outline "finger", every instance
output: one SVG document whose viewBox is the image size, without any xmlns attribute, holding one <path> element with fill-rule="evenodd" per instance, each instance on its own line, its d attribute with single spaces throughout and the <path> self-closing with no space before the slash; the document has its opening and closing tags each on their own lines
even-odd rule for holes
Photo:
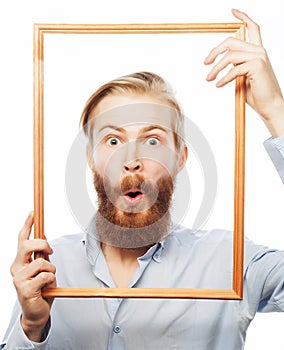
<svg viewBox="0 0 284 350">
<path fill-rule="evenodd" d="M 230 82 L 236 79 L 237 77 L 246 76 L 248 75 L 251 69 L 251 64 L 252 66 L 253 62 L 252 60 L 249 64 L 247 63 L 241 64 L 236 66 L 232 68 L 216 83 L 216 87 L 222 87 L 229 83 Z"/>
<path fill-rule="evenodd" d="M 250 42 L 256 45 L 261 46 L 262 46 L 262 41 L 261 37 L 260 28 L 258 24 L 256 23 L 245 13 L 236 9 L 232 9 L 233 16 L 234 15 L 237 19 L 241 20 L 246 23 L 248 31 L 248 35 L 249 41 Z"/>
<path fill-rule="evenodd" d="M 22 242 L 19 246 L 18 252 L 16 257 L 12 265 L 10 270 L 12 275 L 16 274 L 17 271 L 22 269 L 26 264 L 31 263 L 32 259 L 32 254 L 35 252 L 43 252 L 46 257 L 54 252 L 46 240 L 37 239 L 35 240 L 27 240 Z"/>
<path fill-rule="evenodd" d="M 56 281 L 56 278 L 54 273 L 48 272 L 42 272 L 35 277 L 29 280 L 25 280 L 22 284 L 19 285 L 15 284 L 16 289 L 17 289 L 21 296 L 21 300 L 23 298 L 28 300 L 35 297 L 41 297 L 41 290 L 48 285 L 55 285 Z"/>
<path fill-rule="evenodd" d="M 55 274 L 53 273 L 47 272 L 43 272 L 39 274 L 36 277 L 31 280 L 30 286 L 32 289 L 33 290 L 40 290 L 45 287 L 50 286 L 51 288 L 53 284 L 55 287 L 56 279 Z"/>
<path fill-rule="evenodd" d="M 228 51 L 235 51 L 252 52 L 258 53 L 260 50 L 259 46 L 239 40 L 235 38 L 229 37 L 231 38 L 227 38 L 217 46 L 210 51 L 204 62 L 206 64 L 211 64 L 214 62 L 218 55 L 220 55 Z"/>
<path fill-rule="evenodd" d="M 235 52 L 229 52 L 225 55 L 220 60 L 211 70 L 206 77 L 207 81 L 211 81 L 215 79 L 216 79 L 217 75 L 226 68 L 229 64 L 238 65 L 243 63 L 247 61 L 253 60 L 255 57 L 255 53 L 249 52 L 237 51 L 233 51 Z"/>
<path fill-rule="evenodd" d="M 53 252 L 52 248 L 51 247 L 47 241 L 42 239 L 35 239 L 33 240 L 28 240 L 21 242 L 20 248 L 18 252 L 18 255 L 20 259 L 25 257 L 26 256 L 31 254 L 34 252 L 42 252 L 48 255 L 52 254 Z"/>
<path fill-rule="evenodd" d="M 45 287 L 50 284 L 53 284 L 56 280 L 55 274 L 50 272 L 43 272 L 39 274 L 34 278 L 33 277 L 32 283 L 36 289 L 41 289 Z"/>
<path fill-rule="evenodd" d="M 34 214 L 32 210 L 29 214 L 29 215 L 25 221 L 24 225 L 20 232 L 19 231 L 18 240 L 18 244 L 23 241 L 29 239 L 32 228 L 34 221 Z"/>
<path fill-rule="evenodd" d="M 43 272 L 47 272 L 54 273 L 54 275 L 56 271 L 56 267 L 52 264 L 44 259 L 40 258 L 33 261 L 29 264 L 27 265 L 19 271 L 14 275 L 14 283 L 19 284 L 24 281 L 29 280 L 35 277 L 39 274 Z"/>
</svg>

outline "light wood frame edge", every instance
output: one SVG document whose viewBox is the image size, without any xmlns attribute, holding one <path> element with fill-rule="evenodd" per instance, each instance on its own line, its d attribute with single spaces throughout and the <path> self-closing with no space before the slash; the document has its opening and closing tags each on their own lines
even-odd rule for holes
<svg viewBox="0 0 284 350">
<path fill-rule="evenodd" d="M 234 33 L 238 39 L 245 40 L 245 23 L 191 23 L 171 24 L 164 24 L 34 24 L 34 31 L 34 210 L 35 214 L 34 231 L 34 237 L 45 239 L 44 228 L 44 34 L 124 34 L 193 33 Z M 72 297 L 139 298 L 184 298 L 238 300 L 242 299 L 243 293 L 243 264 L 244 242 L 244 191 L 245 169 L 245 81 L 242 77 L 236 79 L 235 110 L 235 161 L 234 184 L 234 241 L 232 290 L 177 288 L 70 288 L 51 288 L 43 290 L 43 295 L 47 297 Z"/>
</svg>

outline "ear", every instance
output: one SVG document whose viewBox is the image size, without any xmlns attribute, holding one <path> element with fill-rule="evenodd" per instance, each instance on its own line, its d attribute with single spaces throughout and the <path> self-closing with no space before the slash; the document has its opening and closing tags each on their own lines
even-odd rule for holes
<svg viewBox="0 0 284 350">
<path fill-rule="evenodd" d="M 182 151 L 181 150 L 178 166 L 178 172 L 180 172 L 185 165 L 188 157 L 188 148 L 185 144 Z"/>
<path fill-rule="evenodd" d="M 86 146 L 86 151 L 87 161 L 89 166 L 92 171 L 94 171 L 95 167 L 94 166 L 94 162 L 92 153 L 91 149 L 89 145 Z"/>
</svg>

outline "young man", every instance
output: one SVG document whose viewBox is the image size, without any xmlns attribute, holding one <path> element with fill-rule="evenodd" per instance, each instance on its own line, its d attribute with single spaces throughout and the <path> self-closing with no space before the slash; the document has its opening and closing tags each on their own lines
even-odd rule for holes
<svg viewBox="0 0 284 350">
<path fill-rule="evenodd" d="M 14 311 L 10 325 L 2 345 L 4 349 L 24 348 L 29 349 L 158 349 L 243 349 L 247 327 L 257 311 L 284 311 L 284 292 L 283 288 L 284 253 L 270 250 L 246 240 L 245 245 L 244 296 L 242 301 L 107 299 L 44 299 L 41 294 L 42 287 L 56 285 L 70 287 L 155 287 L 230 288 L 231 262 L 230 248 L 232 243 L 231 233 L 219 230 L 195 234 L 188 229 L 172 225 L 169 212 L 176 176 L 186 162 L 187 150 L 182 140 L 182 113 L 173 95 L 161 78 L 151 73 L 138 73 L 112 81 L 101 88 L 88 100 L 81 119 L 83 128 L 89 140 L 87 151 L 89 164 L 94 174 L 94 184 L 98 194 L 99 207 L 85 235 L 75 235 L 63 237 L 55 241 L 51 247 L 45 240 L 29 240 L 33 219 L 30 215 L 19 235 L 18 253 L 11 268 L 19 302 Z M 247 101 L 259 114 L 272 134 L 272 138 L 267 143 L 267 148 L 283 181 L 284 108 L 284 100 L 265 51 L 262 47 L 259 27 L 244 13 L 234 10 L 234 16 L 247 23 L 250 43 L 230 38 L 212 50 L 205 60 L 205 64 L 212 64 L 219 55 L 225 53 L 208 75 L 207 80 L 214 80 L 221 71 L 231 63 L 233 68 L 216 84 L 221 87 L 243 74 L 247 79 Z M 54 252 L 50 261 L 42 259 L 31 260 L 33 252 L 41 252 L 48 256 Z"/>
</svg>

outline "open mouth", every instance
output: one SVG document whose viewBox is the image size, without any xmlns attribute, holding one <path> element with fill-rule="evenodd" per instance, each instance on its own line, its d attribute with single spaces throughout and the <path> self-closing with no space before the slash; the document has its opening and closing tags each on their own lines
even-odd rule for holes
<svg viewBox="0 0 284 350">
<path fill-rule="evenodd" d="M 136 204 L 141 201 L 143 197 L 143 193 L 139 190 L 133 189 L 135 190 L 131 190 L 124 193 L 124 197 L 127 202 L 131 204 Z"/>
</svg>

